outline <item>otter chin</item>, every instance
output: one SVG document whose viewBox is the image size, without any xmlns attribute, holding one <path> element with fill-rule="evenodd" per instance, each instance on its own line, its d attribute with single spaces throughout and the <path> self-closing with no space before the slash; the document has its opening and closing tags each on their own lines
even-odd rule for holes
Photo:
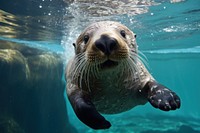
<svg viewBox="0 0 200 133">
<path fill-rule="evenodd" d="M 67 64 L 66 71 L 67 91 L 67 95 L 73 109 L 79 120 L 88 126 L 94 129 L 107 129 L 111 126 L 110 122 L 103 117 L 100 113 L 109 114 L 117 114 L 131 109 L 138 105 L 143 105 L 149 102 L 153 107 L 165 111 L 180 109 L 180 98 L 176 93 L 156 81 L 146 68 L 142 61 L 143 60 L 138 54 L 138 47 L 136 41 L 136 34 L 132 32 L 129 28 L 122 24 L 114 21 L 100 21 L 92 24 L 85 28 L 74 43 L 75 55 Z"/>
</svg>

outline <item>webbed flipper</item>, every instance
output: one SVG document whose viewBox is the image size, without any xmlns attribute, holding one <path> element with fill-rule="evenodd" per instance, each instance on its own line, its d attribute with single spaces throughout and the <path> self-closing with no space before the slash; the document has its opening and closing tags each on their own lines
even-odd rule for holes
<svg viewBox="0 0 200 133">
<path fill-rule="evenodd" d="M 73 108 L 75 113 L 79 119 L 81 121 L 88 126 L 94 129 L 107 129 L 111 127 L 111 125 L 109 121 L 108 121 L 98 112 L 93 104 L 90 99 L 89 95 L 85 92 L 81 90 L 75 90 L 77 91 L 69 96 L 68 97 L 70 102 Z"/>
<path fill-rule="evenodd" d="M 179 96 L 177 94 L 166 87 L 160 84 L 155 81 L 149 81 L 146 85 L 147 88 L 148 86 L 148 100 L 153 107 L 158 108 L 164 111 L 175 110 L 179 108 L 180 108 L 181 103 L 180 100 Z"/>
</svg>

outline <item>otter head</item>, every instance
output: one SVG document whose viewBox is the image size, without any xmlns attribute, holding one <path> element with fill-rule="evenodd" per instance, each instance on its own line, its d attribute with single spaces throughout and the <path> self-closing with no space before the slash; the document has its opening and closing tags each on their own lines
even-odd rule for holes
<svg viewBox="0 0 200 133">
<path fill-rule="evenodd" d="M 125 26 L 117 22 L 109 21 L 103 21 L 101 22 L 93 23 L 82 32 L 74 45 L 75 47 L 75 51 L 77 56 L 82 55 L 79 57 L 84 57 L 86 62 L 90 64 L 91 65 L 96 65 L 100 66 L 101 69 L 105 69 L 112 68 L 117 66 L 126 59 L 131 57 L 130 54 L 133 53 L 137 54 L 137 45 L 135 39 L 136 35 Z"/>
</svg>

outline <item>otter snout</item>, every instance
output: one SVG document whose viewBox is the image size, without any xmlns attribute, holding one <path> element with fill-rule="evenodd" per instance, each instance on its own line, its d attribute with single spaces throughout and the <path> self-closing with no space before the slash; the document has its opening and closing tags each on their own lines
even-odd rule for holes
<svg viewBox="0 0 200 133">
<path fill-rule="evenodd" d="M 101 35 L 101 37 L 97 40 L 95 42 L 95 46 L 106 55 L 110 55 L 112 52 L 113 51 L 117 48 L 118 43 L 116 39 L 108 36 L 109 35 Z"/>
</svg>

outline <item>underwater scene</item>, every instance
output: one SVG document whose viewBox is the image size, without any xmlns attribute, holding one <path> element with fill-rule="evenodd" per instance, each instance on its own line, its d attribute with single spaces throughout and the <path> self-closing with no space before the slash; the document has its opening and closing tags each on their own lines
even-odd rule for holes
<svg viewBox="0 0 200 133">
<path fill-rule="evenodd" d="M 200 133 L 200 74 L 200 0 L 107 0 L 103 1 L 93 0 L 20 0 L 16 1 L 8 0 L 0 0 L 0 133 Z M 154 108 L 149 102 L 144 105 L 134 107 L 130 110 L 117 114 L 102 114 L 112 125 L 109 129 L 95 130 L 87 126 L 79 120 L 74 112 L 66 94 L 66 65 L 75 54 L 73 44 L 84 29 L 91 23 L 105 20 L 116 21 L 121 23 L 126 26 L 137 35 L 136 39 L 139 52 L 144 60 L 145 65 L 152 76 L 160 83 L 166 86 L 175 92 L 181 98 L 181 105 L 179 109 L 168 111 L 164 111 Z"/>
</svg>

